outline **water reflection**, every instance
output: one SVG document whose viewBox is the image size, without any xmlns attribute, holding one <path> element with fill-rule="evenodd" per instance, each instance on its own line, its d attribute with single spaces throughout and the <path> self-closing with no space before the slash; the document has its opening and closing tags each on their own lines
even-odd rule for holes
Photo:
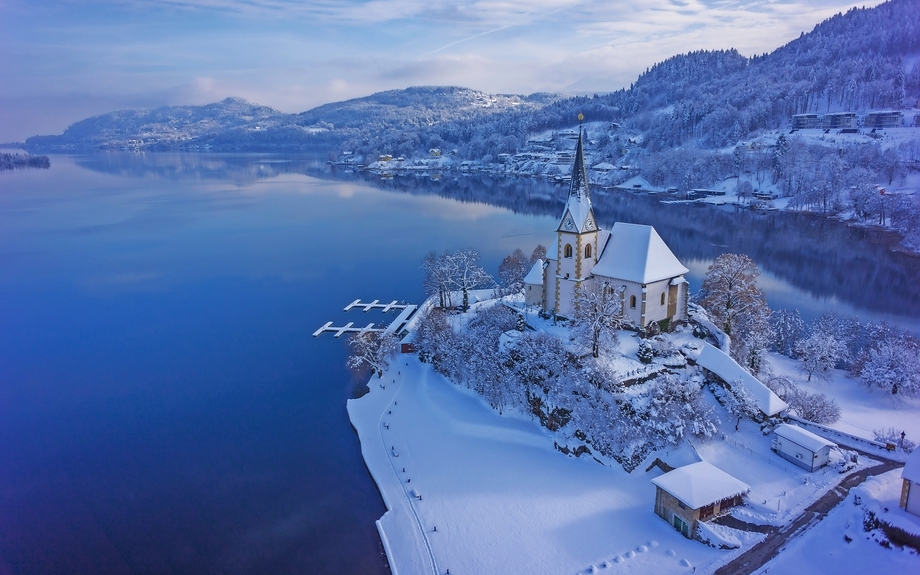
<svg viewBox="0 0 920 575">
<path fill-rule="evenodd" d="M 626 192 L 594 190 L 593 199 L 599 221 L 608 227 L 615 221 L 653 224 L 682 261 L 708 263 L 726 251 L 749 254 L 774 281 L 789 282 L 799 296 L 807 296 L 814 302 L 798 302 L 808 309 L 831 310 L 841 303 L 844 311 L 858 313 L 863 310 L 872 318 L 920 318 L 920 258 L 888 249 L 894 240 L 888 232 L 850 227 L 833 220 L 800 213 L 767 213 L 723 207 L 699 207 L 661 202 L 660 197 Z M 340 181 L 356 181 L 398 194 L 435 195 L 461 202 L 499 206 L 518 214 L 557 217 L 566 187 L 546 180 L 482 175 L 461 176 L 451 173 L 397 176 L 386 180 L 372 173 L 350 170 L 327 165 L 321 153 L 292 156 L 177 154 L 103 154 L 80 159 L 77 164 L 92 170 L 137 177 L 208 178 L 248 182 L 293 173 Z M 782 292 L 781 286 L 764 282 L 769 295 Z M 797 304 L 787 297 L 773 303 L 774 307 Z M 700 273 L 691 278 L 698 285 Z"/>
</svg>

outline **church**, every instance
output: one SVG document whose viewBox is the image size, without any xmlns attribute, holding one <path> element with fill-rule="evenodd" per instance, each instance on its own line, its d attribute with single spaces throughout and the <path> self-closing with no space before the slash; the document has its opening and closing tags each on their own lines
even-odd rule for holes
<svg viewBox="0 0 920 575">
<path fill-rule="evenodd" d="M 570 190 L 556 233 L 555 242 L 547 249 L 547 262 L 538 261 L 525 279 L 525 300 L 527 304 L 541 307 L 544 313 L 564 317 L 572 317 L 575 291 L 583 286 L 589 289 L 598 289 L 605 284 L 620 294 L 624 318 L 642 329 L 654 321 L 667 330 L 673 321 L 687 320 L 688 284 L 684 276 L 689 270 L 681 264 L 652 226 L 616 222 L 610 230 L 601 229 L 594 216 L 588 184 L 581 132 L 578 138 Z"/>
</svg>

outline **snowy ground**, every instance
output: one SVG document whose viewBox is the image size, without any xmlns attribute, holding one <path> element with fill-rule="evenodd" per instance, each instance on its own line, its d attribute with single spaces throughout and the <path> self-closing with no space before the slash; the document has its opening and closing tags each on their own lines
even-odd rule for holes
<svg viewBox="0 0 920 575">
<path fill-rule="evenodd" d="M 831 380 L 827 382 L 813 378 L 811 382 L 799 371 L 799 361 L 777 354 L 770 354 L 769 361 L 776 374 L 786 376 L 810 393 L 822 393 L 837 401 L 841 409 L 841 417 L 839 421 L 827 426 L 835 429 L 868 439 L 874 439 L 873 430 L 893 428 L 905 431 L 907 438 L 915 442 L 920 441 L 920 398 L 894 397 L 880 390 L 867 388 L 860 380 L 851 378 L 843 371 L 833 370 Z"/>
<path fill-rule="evenodd" d="M 383 380 L 371 379 L 369 394 L 348 404 L 349 415 L 360 437 L 364 457 L 389 509 L 378 525 L 395 574 L 450 573 L 587 573 L 593 568 L 602 573 L 678 574 L 690 571 L 692 564 L 704 568 L 731 558 L 738 552 L 719 551 L 683 537 L 653 513 L 654 487 L 649 481 L 661 471 L 625 473 L 622 469 L 602 466 L 592 459 L 568 458 L 554 449 L 552 438 L 533 421 L 500 415 L 476 397 L 450 383 L 413 357 L 402 356 L 398 367 L 392 367 Z"/>
<path fill-rule="evenodd" d="M 756 572 L 760 575 L 768 573 L 797 573 L 837 575 L 880 573 L 903 574 L 920 572 L 920 554 L 908 548 L 886 548 L 879 543 L 885 537 L 876 530 L 868 533 L 863 530 L 863 514 L 865 508 L 888 509 L 888 513 L 883 511 L 878 516 L 887 519 L 897 516 L 892 522 L 904 527 L 913 526 L 914 532 L 920 531 L 920 518 L 907 514 L 896 508 L 901 486 L 900 470 L 894 470 L 875 478 L 871 478 L 863 485 L 853 489 L 845 501 L 803 535 L 790 541 L 779 555 Z M 856 505 L 855 496 L 860 496 L 862 504 Z M 845 535 L 852 541 L 846 542 Z"/>
<path fill-rule="evenodd" d="M 653 513 L 655 490 L 650 480 L 662 474 L 661 470 L 643 471 L 656 456 L 675 467 L 704 460 L 752 486 L 745 505 L 732 511 L 733 516 L 750 524 L 785 525 L 844 478 L 832 465 L 810 474 L 770 451 L 770 440 L 753 421 L 744 420 L 736 432 L 735 421 L 707 391 L 706 396 L 722 421 L 719 434 L 708 442 L 694 439 L 667 450 L 653 453 L 630 475 L 614 462 L 562 455 L 552 444 L 567 441 L 565 428 L 555 435 L 520 413 L 499 414 L 475 394 L 448 381 L 414 356 L 402 355 L 382 379 L 371 378 L 368 395 L 348 403 L 348 412 L 361 441 L 363 455 L 389 510 L 377 524 L 395 574 L 436 573 L 612 573 L 657 574 L 710 573 L 763 539 L 763 535 L 716 527 L 742 542 L 741 550 L 720 551 L 683 537 Z M 788 376 L 810 391 L 825 393 L 839 401 L 843 415 L 837 429 L 871 438 L 871 430 L 891 426 L 906 428 L 909 437 L 920 438 L 920 400 L 894 402 L 837 372 L 830 383 L 804 381 L 794 360 L 773 354 L 770 358 L 774 371 Z M 618 373 L 636 375 L 636 371 L 666 369 L 661 364 L 643 365 L 636 360 L 638 342 L 630 332 L 620 332 L 620 350 L 609 358 Z M 528 324 L 567 339 L 567 327 L 528 314 Z M 844 545 L 842 530 L 822 535 L 831 555 L 857 548 Z M 864 551 L 876 563 L 895 555 L 873 543 L 886 554 Z M 677 347 L 693 336 L 686 332 L 668 336 Z M 860 457 L 858 469 L 876 464 L 870 458 Z M 785 563 L 780 572 L 807 572 L 796 569 Z M 650 384 L 629 387 L 631 396 Z M 830 525 L 840 509 L 819 525 Z M 473 312 L 454 319 L 469 320 Z M 856 568 L 837 572 L 860 573 Z"/>
</svg>

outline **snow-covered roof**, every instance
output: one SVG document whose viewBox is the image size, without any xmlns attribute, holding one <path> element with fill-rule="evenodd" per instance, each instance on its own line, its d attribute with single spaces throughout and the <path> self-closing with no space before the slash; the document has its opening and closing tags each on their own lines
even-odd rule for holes
<svg viewBox="0 0 920 575">
<path fill-rule="evenodd" d="M 794 425 L 784 424 L 779 425 L 774 429 L 774 433 L 779 436 L 789 440 L 807 449 L 812 452 L 817 452 L 826 447 L 836 447 L 836 444 L 807 430 Z"/>
<path fill-rule="evenodd" d="M 701 461 L 675 469 L 659 477 L 652 479 L 653 484 L 666 491 L 690 508 L 695 509 L 733 497 L 751 491 L 748 485 L 705 461 Z"/>
<path fill-rule="evenodd" d="M 531 284 L 542 285 L 543 281 L 543 269 L 544 263 L 542 259 L 538 259 L 524 279 L 524 284 Z"/>
<path fill-rule="evenodd" d="M 616 222 L 611 231 L 611 237 L 604 250 L 599 261 L 593 268 L 592 274 L 611 278 L 645 284 L 682 275 L 689 271 L 674 255 L 652 226 Z"/>
<path fill-rule="evenodd" d="M 641 176 L 635 176 L 617 185 L 618 188 L 636 189 L 640 189 L 644 191 L 660 191 L 660 189 L 653 186 Z"/>
<path fill-rule="evenodd" d="M 920 483 L 920 449 L 915 449 L 908 457 L 902 472 L 902 478 L 915 483 Z"/>
<path fill-rule="evenodd" d="M 770 417 L 786 409 L 788 405 L 783 401 L 765 385 L 744 369 L 728 355 L 709 344 L 704 344 L 699 354 L 695 359 L 698 365 L 711 371 L 731 385 L 739 381 L 749 394 L 762 412 Z"/>
<path fill-rule="evenodd" d="M 593 166 L 591 169 L 599 171 L 608 171 L 613 170 L 617 167 L 611 164 L 606 162 L 602 162 Z"/>
</svg>

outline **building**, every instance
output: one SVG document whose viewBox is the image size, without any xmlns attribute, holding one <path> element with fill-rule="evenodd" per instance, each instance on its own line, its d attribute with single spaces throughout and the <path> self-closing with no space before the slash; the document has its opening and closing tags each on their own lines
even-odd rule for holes
<svg viewBox="0 0 920 575">
<path fill-rule="evenodd" d="M 920 449 L 915 449 L 908 458 L 902 472 L 902 488 L 899 506 L 907 512 L 920 517 Z"/>
<path fill-rule="evenodd" d="M 864 118 L 864 127 L 869 128 L 893 128 L 902 126 L 904 118 L 903 113 L 899 111 L 879 111 L 875 112 L 871 112 Z"/>
<path fill-rule="evenodd" d="M 792 116 L 792 129 L 796 130 L 803 129 L 819 129 L 823 127 L 822 119 L 816 114 L 797 114 Z"/>
<path fill-rule="evenodd" d="M 544 299 L 543 288 L 543 277 L 545 264 L 542 259 L 538 259 L 534 264 L 529 272 L 524 279 L 525 304 L 532 306 L 541 306 Z"/>
<path fill-rule="evenodd" d="M 699 349 L 699 353 L 688 356 L 698 365 L 721 379 L 730 386 L 739 385 L 744 388 L 762 413 L 772 417 L 787 409 L 788 405 L 777 396 L 774 392 L 743 368 L 731 357 L 719 349 L 707 343 L 703 343 Z"/>
<path fill-rule="evenodd" d="M 810 472 L 817 470 L 828 463 L 830 449 L 837 447 L 835 443 L 797 426 L 786 424 L 781 424 L 774 429 L 775 437 L 771 443 L 771 449 L 784 458 Z"/>
<path fill-rule="evenodd" d="M 697 523 L 719 515 L 736 506 L 743 504 L 743 495 L 750 491 L 750 486 L 706 462 L 698 462 L 678 468 L 652 480 L 656 486 L 655 513 L 688 538 L 695 538 Z"/>
<path fill-rule="evenodd" d="M 837 112 L 835 113 L 826 114 L 823 119 L 823 127 L 826 129 L 854 129 L 858 127 L 858 116 L 852 112 Z"/>
<path fill-rule="evenodd" d="M 556 232 L 556 239 L 547 252 L 547 263 L 543 270 L 543 313 L 567 317 L 573 314 L 576 289 L 607 289 L 618 293 L 622 303 L 624 318 L 641 328 L 658 321 L 661 327 L 668 328 L 671 321 L 687 319 L 688 285 L 683 275 L 689 270 L 681 264 L 652 226 L 616 222 L 610 231 L 599 228 L 595 218 L 590 196 L 581 135 L 578 136 L 569 195 Z"/>
</svg>

